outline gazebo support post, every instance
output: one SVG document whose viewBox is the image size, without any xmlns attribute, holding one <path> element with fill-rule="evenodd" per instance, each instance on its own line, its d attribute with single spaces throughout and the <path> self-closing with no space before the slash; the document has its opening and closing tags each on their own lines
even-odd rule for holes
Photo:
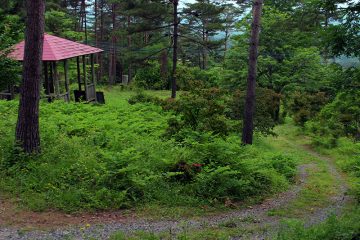
<svg viewBox="0 0 360 240">
<path fill-rule="evenodd" d="M 8 90 L 10 94 L 10 100 L 13 100 L 15 98 L 14 85 L 13 83 L 12 83 L 8 85 Z"/>
<path fill-rule="evenodd" d="M 50 90 L 49 79 L 48 63 L 45 61 L 44 63 L 43 61 L 44 69 L 44 83 L 45 91 L 46 95 L 49 95 L 50 94 Z"/>
<path fill-rule="evenodd" d="M 54 77 L 55 93 L 55 97 L 59 97 L 60 93 L 60 89 L 59 78 L 57 68 L 57 62 L 55 61 L 53 62 L 54 72 Z"/>
<path fill-rule="evenodd" d="M 81 79 L 80 66 L 80 58 L 78 55 L 76 59 L 77 61 L 77 77 L 79 89 L 79 91 L 82 91 L 81 83 Z"/>
<path fill-rule="evenodd" d="M 84 80 L 85 96 L 87 102 L 88 98 L 87 100 L 88 97 L 88 93 L 87 95 L 88 88 L 87 90 L 88 86 L 86 74 L 86 56 L 84 55 L 82 56 L 83 68 L 83 76 Z"/>
<path fill-rule="evenodd" d="M 52 62 L 49 62 L 50 66 L 50 71 L 49 86 L 49 94 L 50 96 L 53 92 L 54 94 L 54 77 L 53 70 L 53 66 Z"/>
<path fill-rule="evenodd" d="M 69 84 L 68 69 L 68 61 L 66 58 L 64 61 L 64 67 L 65 83 L 66 97 L 66 101 L 69 102 L 70 100 L 70 95 Z"/>
<path fill-rule="evenodd" d="M 92 79 L 91 79 L 94 86 L 95 92 L 95 102 L 97 102 L 96 89 L 96 79 L 95 74 L 94 59 L 94 54 L 92 54 L 90 55 L 91 61 L 91 71 Z"/>
</svg>

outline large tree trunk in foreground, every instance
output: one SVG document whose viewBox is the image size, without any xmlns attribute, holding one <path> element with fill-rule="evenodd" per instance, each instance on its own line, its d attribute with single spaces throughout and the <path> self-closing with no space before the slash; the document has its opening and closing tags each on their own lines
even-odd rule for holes
<svg viewBox="0 0 360 240">
<path fill-rule="evenodd" d="M 262 10 L 263 0 L 255 0 L 253 4 L 253 19 L 251 37 L 250 41 L 249 62 L 248 76 L 247 89 L 247 94 L 245 103 L 244 118 L 244 122 L 242 138 L 242 144 L 252 144 L 253 140 L 254 121 L 255 101 L 256 76 L 257 70 L 257 60 L 259 40 L 261 17 Z"/>
<path fill-rule="evenodd" d="M 177 81 L 176 77 L 177 65 L 177 61 L 178 41 L 178 27 L 179 23 L 178 16 L 178 0 L 172 0 L 173 2 L 173 22 L 174 26 L 173 39 L 173 66 L 171 80 L 171 90 L 172 88 L 171 98 L 176 98 L 177 86 L 176 87 Z"/>
<path fill-rule="evenodd" d="M 23 69 L 23 79 L 21 87 L 21 94 L 19 107 L 18 120 L 16 130 L 16 140 L 26 153 L 36 153 L 40 152 L 39 116 L 40 83 L 42 55 L 43 47 L 44 25 L 45 0 L 27 0 L 26 3 L 27 15 L 25 37 L 25 47 Z"/>
</svg>

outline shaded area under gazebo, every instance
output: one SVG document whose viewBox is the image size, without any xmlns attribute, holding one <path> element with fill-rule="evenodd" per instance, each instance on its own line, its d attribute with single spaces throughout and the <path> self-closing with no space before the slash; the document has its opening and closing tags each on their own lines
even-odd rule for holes
<svg viewBox="0 0 360 240">
<path fill-rule="evenodd" d="M 55 99 L 63 99 L 66 101 L 70 101 L 69 65 L 68 59 L 76 58 L 77 66 L 77 74 L 78 90 L 75 91 L 75 99 L 77 100 L 81 99 L 88 102 L 97 101 L 96 85 L 94 61 L 94 55 L 97 53 L 103 52 L 103 50 L 83 44 L 72 41 L 44 33 L 43 55 L 42 58 L 44 74 L 44 85 L 46 97 L 50 100 Z M 18 61 L 23 61 L 24 57 L 24 49 L 25 41 L 22 41 L 14 46 L 12 52 L 7 56 Z M 58 68 L 58 63 L 63 61 L 65 84 L 64 83 L 65 91 L 61 90 Z M 88 81 L 86 66 L 86 56 L 90 56 L 91 72 L 89 81 Z M 82 57 L 82 70 L 81 68 L 80 57 Z"/>
</svg>

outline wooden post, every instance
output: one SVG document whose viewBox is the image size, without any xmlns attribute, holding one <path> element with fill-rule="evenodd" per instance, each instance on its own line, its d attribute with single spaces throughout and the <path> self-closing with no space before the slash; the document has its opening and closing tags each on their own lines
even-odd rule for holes
<svg viewBox="0 0 360 240">
<path fill-rule="evenodd" d="M 82 90 L 81 85 L 81 80 L 80 65 L 80 58 L 81 57 L 77 56 L 77 75 L 79 90 L 80 91 Z"/>
<path fill-rule="evenodd" d="M 94 54 L 92 54 L 90 55 L 91 61 L 91 73 L 92 77 L 91 78 L 93 79 L 91 79 L 94 86 L 95 96 L 95 102 L 97 102 L 96 91 L 96 81 L 95 74 L 94 59 Z"/>
<path fill-rule="evenodd" d="M 48 95 L 50 94 L 50 85 L 49 81 L 48 68 L 48 64 L 47 62 L 43 62 L 44 66 L 44 78 L 45 82 L 44 80 L 45 93 Z"/>
<path fill-rule="evenodd" d="M 88 99 L 87 88 L 88 86 L 86 74 L 86 59 L 85 55 L 82 56 L 83 68 L 83 72 L 84 84 L 86 100 L 88 100 L 87 97 Z"/>
<path fill-rule="evenodd" d="M 66 58 L 64 61 L 64 68 L 65 82 L 65 86 L 67 99 L 66 99 L 68 103 L 70 100 L 70 93 L 69 84 L 68 69 L 68 61 Z"/>
<path fill-rule="evenodd" d="M 59 94 L 60 96 L 60 89 L 59 78 L 57 68 L 57 63 L 55 60 L 53 63 L 54 73 L 54 77 L 55 93 L 55 94 L 57 98 Z"/>
<path fill-rule="evenodd" d="M 10 100 L 13 100 L 15 98 L 14 85 L 13 83 L 12 83 L 8 85 L 8 90 L 10 94 Z"/>
<path fill-rule="evenodd" d="M 54 93 L 54 78 L 53 69 L 53 65 L 51 61 L 50 63 L 50 72 L 49 87 L 49 95 L 52 93 Z"/>
</svg>

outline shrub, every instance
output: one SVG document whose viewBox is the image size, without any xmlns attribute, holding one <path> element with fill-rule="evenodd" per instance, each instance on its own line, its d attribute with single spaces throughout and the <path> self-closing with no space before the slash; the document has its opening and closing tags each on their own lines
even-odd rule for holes
<svg viewBox="0 0 360 240">
<path fill-rule="evenodd" d="M 168 79 L 161 76 L 160 65 L 157 61 L 149 61 L 146 65 L 139 69 L 137 71 L 134 78 L 134 83 L 137 87 L 145 89 L 161 90 L 169 88 L 168 87 Z"/>
<path fill-rule="evenodd" d="M 133 95 L 128 99 L 128 103 L 132 105 L 136 104 L 137 103 L 160 103 L 160 99 L 156 97 L 151 96 L 147 94 L 142 91 L 138 91 L 135 95 Z"/>
<path fill-rule="evenodd" d="M 317 143 L 321 144 L 321 139 L 329 139 L 330 137 L 330 142 L 336 143 L 336 139 L 342 136 L 346 136 L 358 141 L 360 138 L 360 92 L 356 89 L 339 93 L 336 97 L 334 101 L 328 104 L 322 109 L 317 118 L 310 122 L 307 126 L 311 133 L 317 136 Z"/>
<path fill-rule="evenodd" d="M 224 136 L 228 134 L 230 125 L 228 124 L 228 120 L 225 115 L 225 101 L 223 92 L 220 89 L 215 88 L 201 89 L 188 93 L 183 94 L 176 102 L 170 102 L 168 101 L 164 102 L 164 109 L 170 109 L 176 112 L 181 118 L 171 118 L 169 121 L 169 127 L 167 131 L 168 135 L 171 136 L 181 132 L 182 129 L 188 128 L 194 131 L 207 131 Z"/>
<path fill-rule="evenodd" d="M 265 135 L 274 134 L 273 130 L 278 120 L 278 116 L 280 105 L 280 95 L 271 90 L 262 88 L 257 88 L 256 93 L 256 97 L 255 114 L 254 121 L 255 131 L 260 132 Z M 230 110 L 228 114 L 232 119 L 241 120 L 243 119 L 244 108 L 245 104 L 246 92 L 238 90 L 236 91 L 230 104 Z"/>
<path fill-rule="evenodd" d="M 304 126 L 306 122 L 314 118 L 320 111 L 324 105 L 328 102 L 328 98 L 324 92 L 319 92 L 313 93 L 297 91 L 291 94 L 286 104 L 286 109 L 290 114 L 293 118 L 295 122 L 298 126 Z"/>
</svg>

